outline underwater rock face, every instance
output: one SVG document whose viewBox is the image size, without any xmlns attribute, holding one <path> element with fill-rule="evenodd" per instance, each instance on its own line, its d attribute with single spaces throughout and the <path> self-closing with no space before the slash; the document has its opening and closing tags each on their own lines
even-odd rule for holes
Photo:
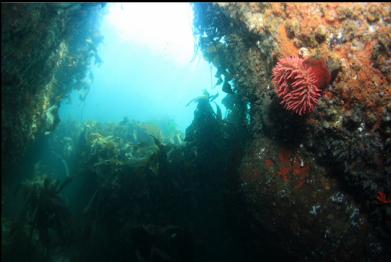
<svg viewBox="0 0 391 262">
<path fill-rule="evenodd" d="M 2 158 L 3 162 L 2 171 L 7 172 L 20 160 L 28 147 L 40 136 L 53 130 L 59 121 L 57 111 L 61 100 L 69 94 L 72 89 L 88 88 L 83 80 L 86 76 L 88 67 L 93 56 L 97 60 L 96 45 L 102 40 L 96 29 L 96 22 L 101 6 L 93 4 L 72 4 L 68 5 L 44 3 L 40 4 L 16 4 L 8 3 L 2 5 L 1 15 L 2 29 L 2 52 L 1 56 L 2 66 L 2 84 L 1 89 L 2 99 Z"/>
<path fill-rule="evenodd" d="M 178 206 L 183 208 L 181 220 L 186 222 L 196 218 L 200 221 L 195 231 L 207 236 L 221 224 L 223 211 L 215 208 L 225 196 L 224 179 L 239 166 L 238 186 L 245 200 L 252 224 L 247 226 L 253 230 L 258 245 L 248 245 L 250 249 L 270 242 L 300 261 L 332 260 L 343 261 L 390 261 L 391 231 L 391 110 L 390 67 L 391 5 L 387 3 L 227 3 L 196 3 L 195 8 L 195 30 L 198 35 L 199 45 L 205 57 L 218 68 L 216 76 L 223 85 L 223 91 L 230 93 L 232 108 L 237 107 L 237 119 L 242 119 L 242 104 L 250 104 L 250 120 L 239 127 L 251 136 L 243 154 L 235 154 L 226 161 L 228 148 L 235 152 L 232 141 L 220 142 L 229 137 L 219 125 L 222 116 L 196 117 L 200 130 L 191 125 L 187 136 L 190 147 L 163 146 L 158 140 L 149 138 L 150 145 L 142 148 L 120 140 L 120 136 L 130 135 L 135 142 L 142 133 L 121 127 L 108 127 L 122 134 L 113 136 L 92 124 L 86 126 L 80 139 L 87 151 L 80 158 L 89 164 L 85 170 L 90 191 L 81 188 L 86 205 L 81 208 L 89 215 L 98 212 L 97 218 L 116 226 L 113 235 L 123 234 L 111 245 L 118 246 L 126 254 L 130 250 L 123 242 L 129 231 L 142 232 L 141 239 L 149 235 L 185 234 L 181 227 L 173 226 L 161 227 L 162 218 L 151 214 L 161 214 L 159 209 L 171 210 Z M 2 163 L 19 160 L 26 148 L 36 137 L 52 130 L 56 124 L 56 109 L 60 101 L 73 89 L 85 87 L 84 78 L 91 56 L 99 60 L 95 51 L 100 38 L 83 26 L 91 13 L 95 13 L 94 5 L 74 4 L 53 4 L 4 4 L 2 10 Z M 273 90 L 272 71 L 278 60 L 289 56 L 326 61 L 331 74 L 330 84 L 324 87 L 316 107 L 305 115 L 299 116 L 283 108 Z M 118 226 L 121 218 L 134 214 L 135 221 L 141 225 L 145 221 L 137 221 L 140 213 L 153 218 L 150 226 L 129 227 L 127 231 Z M 37 180 L 30 180 L 30 185 L 40 185 L 39 190 L 50 196 L 52 191 L 62 191 L 55 185 L 42 177 Z M 46 197 L 36 199 L 57 206 L 48 209 L 54 215 L 62 210 L 61 200 Z M 87 226 L 81 242 L 88 244 L 96 240 Z M 64 156 L 72 153 L 72 139 L 64 137 Z M 121 213 L 119 199 L 125 199 L 129 212 Z M 50 219 L 52 223 L 58 223 L 43 210 L 37 218 Z M 219 215 L 207 226 L 211 216 L 204 216 L 211 210 Z M 201 212 L 194 200 L 194 191 L 200 203 L 206 204 Z M 172 205 L 171 196 L 167 191 L 176 193 L 176 200 L 181 200 Z M 21 231 L 27 238 L 30 229 L 22 225 Z M 231 212 L 241 213 L 243 206 L 238 204 Z M 193 174 L 194 166 L 198 166 L 200 177 Z M 173 163 L 189 163 L 180 169 Z M 97 254 L 105 249 L 96 248 L 92 253 Z M 170 212 L 162 221 L 171 221 Z M 225 239 L 218 238 L 214 243 L 222 243 Z M 219 253 L 212 246 L 210 254 Z M 201 101 L 200 108 L 209 108 Z M 43 239 L 47 233 L 41 229 Z M 236 200 L 236 194 L 228 199 Z M 129 178 L 128 172 L 136 175 Z M 151 133 L 154 128 L 147 125 Z M 16 250 L 18 254 L 29 254 Z"/>
<path fill-rule="evenodd" d="M 391 256 L 386 247 L 391 244 L 390 205 L 378 198 L 384 194 L 387 201 L 391 195 L 391 156 L 389 116 L 391 112 L 390 51 L 389 41 L 391 34 L 391 5 L 386 3 L 218 3 L 214 4 L 195 4 L 195 27 L 204 56 L 218 68 L 218 77 L 232 80 L 232 91 L 251 103 L 251 120 L 250 131 L 253 135 L 240 168 L 243 191 L 255 220 L 265 229 L 259 229 L 259 235 L 269 226 L 275 233 L 276 241 L 292 254 L 306 259 L 329 258 L 345 261 L 356 259 L 388 260 Z M 272 70 L 278 60 L 287 57 L 297 57 L 327 61 L 331 81 L 323 87 L 317 106 L 304 116 L 298 116 L 282 107 L 273 91 Z"/>
<path fill-rule="evenodd" d="M 367 218 L 362 209 L 354 202 L 353 198 L 344 192 L 338 185 L 337 180 L 326 175 L 326 170 L 318 166 L 307 150 L 303 146 L 293 150 L 284 146 L 276 145 L 272 140 L 259 137 L 248 149 L 247 154 L 242 161 L 241 169 L 241 189 L 258 224 L 256 228 L 261 235 L 264 230 L 273 232 L 270 241 L 278 241 L 283 249 L 295 257 L 300 257 L 305 260 L 311 261 L 315 258 L 327 259 L 332 254 L 336 261 L 360 260 L 363 256 L 369 256 L 371 247 L 367 239 L 376 239 L 367 228 Z"/>
</svg>

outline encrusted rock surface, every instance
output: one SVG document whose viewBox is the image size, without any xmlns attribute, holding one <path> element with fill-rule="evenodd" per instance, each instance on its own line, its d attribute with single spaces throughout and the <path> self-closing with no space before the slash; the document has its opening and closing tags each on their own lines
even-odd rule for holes
<svg viewBox="0 0 391 262">
<path fill-rule="evenodd" d="M 249 208 L 260 228 L 273 228 L 276 238 L 287 251 L 306 259 L 330 259 L 346 261 L 353 259 L 385 260 L 390 258 L 388 247 L 391 242 L 391 207 L 376 196 L 384 192 L 387 199 L 391 198 L 391 130 L 390 123 L 391 105 L 390 68 L 391 5 L 387 3 L 227 3 L 207 4 L 194 4 L 195 15 L 195 31 L 198 35 L 199 45 L 205 57 L 218 68 L 217 75 L 225 92 L 238 96 L 240 101 L 249 105 L 250 123 L 246 126 L 252 135 L 240 169 L 243 191 L 249 204 Z M 332 76 L 331 84 L 323 89 L 319 104 L 314 112 L 301 117 L 283 109 L 274 91 L 271 71 L 279 59 L 289 56 L 326 60 Z"/>
<path fill-rule="evenodd" d="M 27 149 L 40 135 L 53 130 L 58 122 L 57 113 L 60 101 L 69 94 L 72 89 L 81 90 L 87 88 L 86 78 L 88 66 L 93 59 L 97 59 L 96 46 L 102 38 L 96 29 L 96 23 L 101 6 L 93 4 L 68 4 L 64 3 L 52 4 L 9 4 L 2 4 L 1 18 L 2 26 L 2 52 L 1 56 L 2 66 L 1 72 L 2 76 L 1 98 L 2 102 L 2 166 L 3 174 L 20 161 Z"/>
</svg>

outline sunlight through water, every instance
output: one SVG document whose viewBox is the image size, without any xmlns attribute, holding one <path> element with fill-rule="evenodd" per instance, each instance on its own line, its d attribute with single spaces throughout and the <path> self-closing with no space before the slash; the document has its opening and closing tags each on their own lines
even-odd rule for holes
<svg viewBox="0 0 391 262">
<path fill-rule="evenodd" d="M 193 12 L 190 3 L 114 3 L 109 5 L 107 18 L 108 23 L 112 25 L 114 30 L 119 34 L 119 38 L 123 41 L 132 43 L 149 48 L 155 52 L 166 55 L 167 58 L 174 58 L 177 63 L 188 63 L 192 59 L 194 47 L 194 39 L 192 31 Z"/>
<path fill-rule="evenodd" d="M 192 28 L 193 12 L 191 4 L 187 3 L 111 3 L 106 6 L 106 11 L 101 21 L 100 32 L 104 37 L 103 42 L 98 47 L 98 53 L 102 61 L 101 65 L 92 65 L 91 70 L 93 78 L 88 95 L 84 101 L 78 101 L 79 94 L 73 92 L 71 104 L 63 104 L 60 111 L 63 119 L 106 121 L 119 121 L 126 117 L 139 121 L 148 121 L 167 117 L 173 119 L 176 123 L 178 128 L 184 131 L 190 124 L 192 120 L 196 103 L 192 103 L 187 107 L 188 102 L 202 94 L 205 89 L 212 95 L 216 94 L 218 89 L 213 87 L 215 82 L 214 75 L 216 71 L 202 56 L 201 52 L 194 53 L 195 39 Z M 221 105 L 222 93 L 214 102 Z M 221 106 L 223 114 L 226 109 Z"/>
</svg>

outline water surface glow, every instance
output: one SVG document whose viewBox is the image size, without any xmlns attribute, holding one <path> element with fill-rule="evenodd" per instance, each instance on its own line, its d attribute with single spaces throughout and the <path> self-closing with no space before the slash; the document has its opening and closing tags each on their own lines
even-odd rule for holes
<svg viewBox="0 0 391 262">
<path fill-rule="evenodd" d="M 204 89 L 208 90 L 212 95 L 217 92 L 217 88 L 211 88 L 214 82 L 215 71 L 203 58 L 201 52 L 194 54 L 194 38 L 192 30 L 193 11 L 190 3 L 111 3 L 106 6 L 107 12 L 101 22 L 101 33 L 104 37 L 103 43 L 99 45 L 98 50 L 103 63 L 99 66 L 93 66 L 92 71 L 94 77 L 89 94 L 84 102 L 78 101 L 76 93 L 72 94 L 72 104 L 63 104 L 61 110 L 61 119 L 108 121 L 119 121 L 125 117 L 141 121 L 146 121 L 168 117 L 174 119 L 180 129 L 184 130 L 192 121 L 195 104 L 185 107 L 191 99 L 201 95 Z M 216 102 L 221 101 L 222 97 L 221 93 Z"/>
</svg>

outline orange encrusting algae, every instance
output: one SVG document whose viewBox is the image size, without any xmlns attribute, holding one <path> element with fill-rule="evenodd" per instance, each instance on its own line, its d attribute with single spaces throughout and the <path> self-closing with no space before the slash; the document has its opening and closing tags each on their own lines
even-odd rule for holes
<svg viewBox="0 0 391 262">
<path fill-rule="evenodd" d="M 279 149 L 278 159 L 268 159 L 264 160 L 264 170 L 268 173 L 277 176 L 285 183 L 292 184 L 294 189 L 300 189 L 305 185 L 306 180 L 310 173 L 310 165 L 305 165 L 303 160 L 299 153 L 297 152 L 293 154 L 291 150 L 283 147 Z M 278 172 L 276 169 L 272 168 L 274 166 L 278 167 Z"/>
<path fill-rule="evenodd" d="M 278 31 L 278 37 L 279 51 L 282 57 L 297 56 L 299 49 L 296 47 L 295 46 L 292 41 L 289 40 L 286 29 L 284 25 L 281 25 Z"/>
<path fill-rule="evenodd" d="M 373 24 L 377 16 L 386 17 L 389 10 L 379 3 L 367 3 L 359 5 L 350 3 L 272 3 L 269 9 L 265 11 L 265 15 L 270 15 L 271 24 L 275 25 L 275 35 L 278 45 L 276 49 L 275 57 L 298 56 L 300 47 L 305 47 L 310 50 L 311 56 L 322 57 L 326 60 L 333 60 L 342 65 L 337 77 L 334 82 L 333 95 L 329 92 L 324 99 L 342 99 L 343 110 L 350 110 L 353 104 L 360 103 L 368 110 L 373 112 L 379 120 L 385 109 L 386 102 L 391 100 L 390 78 L 372 65 L 374 57 L 378 57 L 378 62 L 387 66 L 387 56 L 382 57 L 374 53 L 375 47 L 379 44 L 380 38 L 387 39 L 391 34 L 391 28 L 383 22 Z M 325 28 L 323 41 L 313 41 L 314 37 L 321 26 Z M 330 45 L 331 39 L 340 34 L 344 40 L 335 45 Z M 295 29 L 288 37 L 287 26 Z M 378 122 L 373 129 L 379 128 Z M 349 38 L 347 32 L 354 36 Z"/>
<path fill-rule="evenodd" d="M 386 194 L 383 192 L 378 192 L 377 197 L 377 201 L 381 204 L 391 204 L 391 200 L 389 200 L 386 198 Z"/>
<path fill-rule="evenodd" d="M 268 171 L 273 165 L 273 161 L 271 159 L 268 159 L 264 160 L 264 165 Z"/>
<path fill-rule="evenodd" d="M 345 72 L 341 76 L 340 81 L 336 85 L 337 89 L 341 90 L 340 93 L 342 98 L 345 102 L 344 107 L 345 110 L 349 110 L 354 104 L 358 102 L 365 105 L 368 111 L 373 112 L 379 121 L 385 109 L 381 102 L 382 101 L 391 100 L 391 92 L 390 83 L 388 83 L 386 78 L 378 69 L 374 68 L 371 59 L 372 54 L 376 41 L 372 41 L 367 44 L 363 50 L 356 52 L 354 57 L 349 59 L 349 51 L 345 50 L 337 52 L 346 62 L 348 66 L 345 68 Z M 378 128 L 381 122 L 377 121 L 373 128 L 373 130 Z"/>
<path fill-rule="evenodd" d="M 279 161 L 283 164 L 289 164 L 290 162 L 291 153 L 292 153 L 290 149 L 288 149 L 282 148 L 279 153 Z"/>
<path fill-rule="evenodd" d="M 289 179 L 288 176 L 291 170 L 291 168 L 289 167 L 281 167 L 278 173 L 278 177 L 279 175 L 283 180 L 284 182 L 288 182 Z"/>
</svg>

